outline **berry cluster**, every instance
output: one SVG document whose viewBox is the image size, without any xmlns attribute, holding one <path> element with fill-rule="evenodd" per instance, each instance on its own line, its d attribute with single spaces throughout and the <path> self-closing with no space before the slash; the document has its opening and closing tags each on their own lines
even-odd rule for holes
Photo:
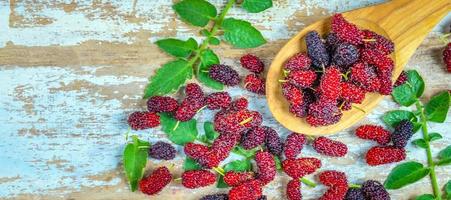
<svg viewBox="0 0 451 200">
<path fill-rule="evenodd" d="M 392 74 L 394 63 L 389 54 L 394 51 L 394 45 L 390 40 L 369 30 L 361 30 L 356 26 L 347 21 L 341 14 L 337 14 L 332 17 L 331 28 L 332 32 L 328 34 L 324 42 L 317 31 L 308 32 L 305 38 L 308 52 L 296 54 L 287 61 L 284 66 L 284 80 L 281 80 L 283 94 L 290 104 L 290 112 L 298 117 L 303 118 L 312 126 L 325 126 L 337 123 L 343 115 L 342 111 L 351 109 L 353 104 L 358 104 L 362 103 L 367 92 L 377 92 L 384 95 L 390 95 L 393 87 Z"/>
<path fill-rule="evenodd" d="M 366 162 L 371 166 L 384 164 L 402 161 L 406 158 L 406 154 L 405 147 L 412 136 L 414 132 L 414 128 L 412 122 L 408 120 L 403 120 L 396 126 L 394 132 L 392 133 L 380 126 L 376 125 L 365 125 L 361 126 L 356 129 L 356 136 L 363 139 L 372 140 L 377 142 L 380 146 L 373 147 L 367 152 L 366 157 Z"/>
<path fill-rule="evenodd" d="M 265 79 L 260 77 L 260 75 L 264 70 L 264 63 L 257 56 L 250 54 L 246 54 L 240 58 L 240 62 L 242 67 L 248 70 L 253 73 L 246 75 L 246 76 L 244 80 L 244 88 L 249 91 L 258 94 L 264 95 L 265 93 Z"/>
</svg>

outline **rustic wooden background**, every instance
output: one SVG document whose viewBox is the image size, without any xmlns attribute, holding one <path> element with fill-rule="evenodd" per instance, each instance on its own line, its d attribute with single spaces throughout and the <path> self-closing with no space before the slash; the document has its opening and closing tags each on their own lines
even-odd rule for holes
<svg viewBox="0 0 451 200">
<path fill-rule="evenodd" d="M 156 68 L 170 59 L 152 43 L 158 39 L 166 37 L 186 38 L 194 35 L 199 39 L 198 29 L 179 21 L 171 8 L 173 1 L 161 0 L 110 0 L 59 0 L 55 1 L 33 0 L 0 0 L 0 199 L 149 199 L 144 194 L 129 192 L 121 165 L 121 156 L 128 128 L 125 121 L 128 114 L 135 110 L 144 109 L 144 102 L 141 97 L 149 75 L 153 74 Z M 292 35 L 315 20 L 340 12 L 382 2 L 382 0 L 274 0 L 274 8 L 259 14 L 248 14 L 239 8 L 232 8 L 230 16 L 247 19 L 260 28 L 269 42 L 261 48 L 250 50 L 236 50 L 225 44 L 215 47 L 222 61 L 240 70 L 238 59 L 243 53 L 250 52 L 260 56 L 268 66 L 276 52 Z M 451 77 L 444 70 L 440 55 L 444 45 L 438 38 L 451 23 L 451 14 L 430 34 L 407 65 L 407 69 L 417 69 L 423 76 L 427 84 L 425 100 L 438 91 L 450 89 Z M 383 181 L 393 165 L 370 167 L 365 164 L 362 156 L 373 143 L 357 139 L 353 134 L 355 126 L 330 137 L 346 142 L 351 150 L 344 159 L 321 157 L 325 168 L 346 171 L 351 182 L 358 184 L 369 178 Z M 196 199 L 205 194 L 219 191 L 214 186 L 196 190 L 183 189 L 179 183 L 173 182 L 161 194 L 150 199 Z M 252 100 L 251 107 L 265 114 L 265 124 L 277 129 L 283 137 L 289 132 L 272 119 L 264 97 L 245 92 L 239 87 L 227 88 L 235 96 L 245 96 Z M 427 178 L 419 183 L 396 191 L 391 191 L 393 199 L 409 199 L 419 194 L 430 192 L 430 184 Z M 449 115 L 445 124 L 430 124 L 430 130 L 444 134 L 445 138 L 433 144 L 434 154 L 451 142 L 451 119 Z M 386 111 L 398 108 L 389 96 L 369 116 L 359 123 L 382 123 L 380 117 Z M 272 199 L 282 199 L 287 178 L 281 175 L 263 191 Z M 134 132 L 149 141 L 166 140 L 164 133 L 156 129 Z M 408 145 L 408 159 L 425 162 L 425 151 Z M 306 199 L 315 199 L 324 192 L 325 188 L 320 186 L 313 189 L 305 187 L 301 190 Z M 437 169 L 441 185 L 451 178 L 451 167 L 442 167 Z M 204 112 L 197 117 L 200 122 L 211 120 L 212 112 Z M 176 174 L 180 174 L 182 159 L 180 155 L 174 162 Z M 161 165 L 169 165 L 169 162 L 151 162 L 147 165 L 149 170 Z M 304 155 L 318 156 L 308 146 Z M 223 0 L 210 1 L 219 7 L 224 4 Z"/>
</svg>

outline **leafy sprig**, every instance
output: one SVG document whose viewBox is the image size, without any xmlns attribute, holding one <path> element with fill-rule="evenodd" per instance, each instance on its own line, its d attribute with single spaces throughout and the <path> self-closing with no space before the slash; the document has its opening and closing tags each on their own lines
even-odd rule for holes
<svg viewBox="0 0 451 200">
<path fill-rule="evenodd" d="M 124 170 L 130 185 L 131 191 L 136 191 L 137 189 L 139 180 L 142 178 L 147 161 L 148 153 L 148 149 L 150 148 L 150 144 L 146 141 L 140 140 L 135 134 L 132 138 L 132 142 L 127 144 L 124 150 L 123 157 Z"/>
<path fill-rule="evenodd" d="M 188 80 L 195 76 L 201 83 L 208 87 L 219 90 L 223 90 L 223 85 L 208 76 L 208 71 L 211 65 L 220 63 L 220 59 L 208 45 L 218 45 L 221 40 L 217 37 L 219 32 L 223 33 L 222 40 L 237 48 L 252 48 L 257 47 L 266 43 L 266 41 L 258 29 L 254 27 L 248 22 L 244 20 L 232 18 L 226 18 L 228 11 L 236 2 L 236 0 L 229 0 L 222 11 L 219 14 L 214 5 L 205 0 L 182 0 L 174 5 L 173 9 L 183 21 L 194 26 L 202 27 L 201 34 L 206 37 L 199 45 L 192 37 L 185 41 L 173 38 L 163 39 L 156 42 L 157 46 L 163 51 L 172 56 L 176 57 L 176 61 L 171 61 L 163 65 L 153 76 L 149 78 L 149 82 L 144 92 L 144 98 L 148 98 L 156 95 L 163 95 L 175 92 Z M 240 6 L 249 12 L 254 13 L 264 11 L 272 6 L 272 0 L 244 0 Z M 211 21 L 213 25 L 209 29 L 205 28 Z"/>
<path fill-rule="evenodd" d="M 440 151 L 438 157 L 433 157 L 430 144 L 432 142 L 443 138 L 439 133 L 429 133 L 427 122 L 443 123 L 446 119 L 450 104 L 450 95 L 448 91 L 444 91 L 434 96 L 424 105 L 420 100 L 425 88 L 425 84 L 422 78 L 417 71 L 412 70 L 407 72 L 408 78 L 406 83 L 395 88 L 392 95 L 396 102 L 403 106 L 407 106 L 415 105 L 416 111 L 397 110 L 386 113 L 383 117 L 384 122 L 388 125 L 393 127 L 403 120 L 409 120 L 413 123 L 416 130 L 421 129 L 422 134 L 422 138 L 417 139 L 412 141 L 413 144 L 426 150 L 427 162 L 426 166 L 419 162 L 411 161 L 400 164 L 393 169 L 388 176 L 384 184 L 387 189 L 398 189 L 416 182 L 429 175 L 432 183 L 433 194 L 424 194 L 417 197 L 416 200 L 442 200 L 442 194 L 437 180 L 437 176 L 435 170 L 436 167 L 451 164 L 451 145 Z M 446 199 L 451 198 L 451 183 L 449 182 L 445 187 Z"/>
</svg>

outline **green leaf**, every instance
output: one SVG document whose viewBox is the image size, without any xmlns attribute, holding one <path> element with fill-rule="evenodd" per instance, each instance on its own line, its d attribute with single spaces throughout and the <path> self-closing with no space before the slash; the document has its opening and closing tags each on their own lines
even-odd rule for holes
<svg viewBox="0 0 451 200">
<path fill-rule="evenodd" d="M 243 4 L 242 2 L 242 7 L 246 10 L 251 13 L 256 13 L 261 12 L 273 6 L 272 1 L 273 0 L 244 0 Z"/>
<path fill-rule="evenodd" d="M 138 139 L 137 136 L 132 136 L 134 142 L 127 144 L 124 150 L 123 156 L 123 160 L 125 172 L 130 185 L 131 191 L 136 191 L 138 186 L 139 182 L 142 178 L 147 161 L 148 153 L 148 149 L 150 146 L 149 142 L 143 141 Z"/>
<path fill-rule="evenodd" d="M 439 156 L 440 160 L 437 163 L 437 165 L 442 165 L 440 166 L 447 165 L 451 164 L 451 145 L 448 146 L 444 149 L 439 152 Z"/>
<path fill-rule="evenodd" d="M 232 18 L 228 18 L 223 21 L 222 27 L 224 31 L 224 39 L 235 47 L 238 48 L 252 48 L 260 46 L 266 43 L 266 41 L 263 37 L 261 33 L 248 22 L 243 20 L 240 20 Z"/>
<path fill-rule="evenodd" d="M 144 92 L 144 98 L 148 98 L 152 96 L 159 95 L 164 95 L 175 91 L 184 84 L 186 80 L 191 78 L 193 73 L 192 67 L 188 63 L 187 61 L 180 59 L 167 63 L 157 70 L 155 75 L 150 78 L 150 81 L 146 88 Z"/>
<path fill-rule="evenodd" d="M 445 195 L 446 199 L 451 199 L 451 180 L 447 182 L 444 189 L 445 191 Z"/>
<path fill-rule="evenodd" d="M 214 126 L 212 122 L 205 122 L 204 124 L 204 128 L 205 134 L 208 140 L 212 141 L 216 139 L 219 135 L 219 133 L 214 130 Z"/>
<path fill-rule="evenodd" d="M 421 129 L 422 125 L 422 124 L 418 122 L 412 122 L 413 124 L 413 130 L 415 134 L 417 132 Z"/>
<path fill-rule="evenodd" d="M 430 173 L 430 169 L 425 167 L 420 163 L 412 161 L 413 162 L 408 162 L 400 164 L 393 169 L 388 176 L 385 182 L 384 183 L 385 188 L 390 189 L 398 189 L 415 182 L 421 179 L 426 176 Z"/>
<path fill-rule="evenodd" d="M 448 91 L 444 91 L 432 97 L 429 102 L 425 105 L 425 113 L 428 120 L 434 122 L 443 123 L 446 119 L 450 104 L 450 96 Z"/>
<path fill-rule="evenodd" d="M 219 90 L 223 90 L 224 86 L 223 84 L 217 81 L 212 79 L 209 75 L 208 72 L 211 66 L 215 64 L 219 64 L 220 61 L 218 56 L 210 49 L 207 49 L 202 52 L 200 57 L 201 61 L 200 71 L 197 79 L 205 85 L 213 89 Z"/>
<path fill-rule="evenodd" d="M 415 103 L 417 99 L 414 91 L 409 84 L 403 84 L 393 89 L 392 95 L 395 101 L 401 105 L 405 106 L 409 106 Z"/>
<path fill-rule="evenodd" d="M 219 45 L 220 44 L 220 40 L 219 39 L 215 37 L 211 37 L 210 39 L 209 37 L 209 44 L 215 45 Z"/>
<path fill-rule="evenodd" d="M 209 21 L 215 18 L 217 14 L 217 10 L 216 9 L 213 5 L 208 2 L 204 0 L 184 0 L 174 5 L 173 8 L 176 12 L 182 19 L 183 20 L 195 26 L 199 26 L 202 27 L 207 25 Z"/>
<path fill-rule="evenodd" d="M 407 79 L 408 85 L 410 85 L 411 86 L 413 91 L 416 95 L 416 97 L 421 97 L 422 93 L 423 94 L 425 86 L 425 84 L 422 78 L 417 71 L 413 70 L 409 70 L 408 72 L 407 70 L 408 81 Z"/>
<path fill-rule="evenodd" d="M 170 39 L 166 39 L 158 40 L 156 43 L 159 47 L 161 49 L 165 52 L 169 54 L 177 57 L 184 58 L 188 57 L 192 52 L 192 51 L 197 49 L 198 45 L 196 41 L 192 38 L 190 38 L 186 41 L 178 40 L 179 39 L 168 38 Z"/>
<path fill-rule="evenodd" d="M 436 165 L 441 166 L 443 166 L 451 164 L 451 158 L 447 158 L 443 159 L 440 159 L 436 164 Z"/>
<path fill-rule="evenodd" d="M 211 36 L 211 32 L 210 31 L 206 29 L 202 29 L 200 32 L 203 36 L 210 37 Z"/>
<path fill-rule="evenodd" d="M 424 139 L 416 139 L 412 141 L 413 144 L 417 146 L 425 149 L 426 147 L 427 149 L 427 145 Z"/>
<path fill-rule="evenodd" d="M 415 200 L 435 200 L 435 199 L 434 195 L 430 194 L 425 194 L 421 195 L 415 198 Z"/>
<path fill-rule="evenodd" d="M 162 127 L 162 129 L 167 135 L 169 139 L 170 140 L 174 143 L 179 145 L 183 145 L 189 142 L 193 142 L 197 137 L 198 133 L 195 119 L 192 119 L 188 121 L 184 122 L 180 122 L 175 130 L 174 131 L 175 126 L 176 128 L 177 120 L 167 113 L 160 113 L 160 119 Z"/>
<path fill-rule="evenodd" d="M 225 172 L 234 171 L 239 172 L 243 172 L 252 170 L 252 165 L 249 159 L 244 159 L 246 160 L 236 160 L 231 162 L 227 164 L 223 167 Z M 217 188 L 225 188 L 230 187 L 224 182 L 223 177 L 223 176 L 218 177 Z"/>
<path fill-rule="evenodd" d="M 415 122 L 417 121 L 417 119 L 413 112 L 402 110 L 394 110 L 386 113 L 383 117 L 383 121 L 388 125 L 392 127 L 396 127 L 402 120 L 407 120 Z"/>
<path fill-rule="evenodd" d="M 259 152 L 259 147 L 257 147 L 253 149 L 247 150 L 240 146 L 236 146 L 233 150 L 233 153 L 235 153 L 239 155 L 243 156 L 247 158 L 252 158 L 255 154 L 258 150 Z"/>
<path fill-rule="evenodd" d="M 437 140 L 442 139 L 442 135 L 438 133 L 434 132 L 435 133 L 430 133 L 429 136 L 429 141 L 433 141 Z"/>
<path fill-rule="evenodd" d="M 187 157 L 185 158 L 187 159 L 185 159 L 183 167 L 184 171 L 197 170 L 201 169 L 202 168 L 198 162 L 191 158 Z"/>
</svg>

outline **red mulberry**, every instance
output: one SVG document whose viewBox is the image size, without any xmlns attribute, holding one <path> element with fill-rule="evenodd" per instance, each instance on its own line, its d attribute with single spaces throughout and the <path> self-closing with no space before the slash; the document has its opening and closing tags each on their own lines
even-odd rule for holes
<svg viewBox="0 0 451 200">
<path fill-rule="evenodd" d="M 373 147 L 367 152 L 366 157 L 366 163 L 372 166 L 385 164 L 402 161 L 406 158 L 406 153 L 404 149 L 403 148 L 399 148 L 388 146 L 384 146 L 386 147 Z"/>
<path fill-rule="evenodd" d="M 289 181 L 287 185 L 286 193 L 288 200 L 302 200 L 301 187 L 301 182 L 297 179 L 293 179 Z"/>
<path fill-rule="evenodd" d="M 341 95 L 341 78 L 342 78 L 340 70 L 339 70 L 335 67 L 329 67 L 322 76 L 318 90 L 322 98 L 329 99 L 327 100 L 333 101 L 337 100 Z"/>
<path fill-rule="evenodd" d="M 172 179 L 172 175 L 166 167 L 160 167 L 156 169 L 150 175 L 142 179 L 139 183 L 139 187 L 142 192 L 149 195 L 153 195 L 161 191 L 164 187 L 170 183 Z"/>
<path fill-rule="evenodd" d="M 237 99 L 232 102 L 228 109 L 233 111 L 237 111 L 247 109 L 248 105 L 248 100 L 246 98 L 242 97 Z"/>
<path fill-rule="evenodd" d="M 262 127 L 255 127 L 246 132 L 241 139 L 241 143 L 240 143 L 243 148 L 248 150 L 251 149 L 252 149 L 264 143 L 265 137 L 265 129 Z"/>
<path fill-rule="evenodd" d="M 295 179 L 302 177 L 309 174 L 314 173 L 317 169 L 321 167 L 321 162 L 319 159 L 313 158 L 300 158 L 298 159 L 288 159 L 283 161 L 282 164 L 283 171 L 289 176 Z"/>
<path fill-rule="evenodd" d="M 255 160 L 257 164 L 258 170 L 257 179 L 261 181 L 263 185 L 264 184 L 267 184 L 273 180 L 275 180 L 274 179 L 276 175 L 276 166 L 275 161 L 273 157 L 270 153 L 266 152 L 262 152 L 260 151 L 255 154 Z"/>
<path fill-rule="evenodd" d="M 238 186 L 253 179 L 254 179 L 254 173 L 252 172 L 240 172 L 228 171 L 230 172 L 226 172 L 224 176 L 224 182 L 228 185 L 232 187 Z"/>
<path fill-rule="evenodd" d="M 384 53 L 385 54 L 389 54 L 393 52 L 394 50 L 394 43 L 390 40 L 372 31 L 368 30 L 363 30 L 364 39 L 367 40 L 371 40 L 369 41 L 364 41 L 364 47 L 368 49 L 376 49 Z"/>
<path fill-rule="evenodd" d="M 287 78 L 288 78 L 289 83 L 290 83 L 299 88 L 302 88 L 311 87 L 314 81 L 316 80 L 317 76 L 315 72 L 310 70 L 302 70 L 297 71 L 294 71 L 290 72 L 290 73 Z"/>
<path fill-rule="evenodd" d="M 282 90 L 283 94 L 285 97 L 290 103 L 291 104 L 295 105 L 299 105 L 303 103 L 303 95 L 302 90 L 299 89 L 293 85 L 289 83 L 283 83 L 282 86 Z"/>
<path fill-rule="evenodd" d="M 239 186 L 235 187 L 232 188 L 229 192 L 229 200 L 256 200 L 262 196 L 262 185 L 261 181 L 257 180 L 251 180 Z"/>
<path fill-rule="evenodd" d="M 228 93 L 226 92 L 215 92 L 217 93 L 213 93 L 207 96 L 205 102 L 206 100 L 207 108 L 208 108 L 212 110 L 223 108 L 228 108 L 231 103 L 232 99 Z"/>
<path fill-rule="evenodd" d="M 130 127 L 134 130 L 140 130 L 155 127 L 159 125 L 160 125 L 160 118 L 156 113 L 152 112 L 133 112 L 128 118 L 128 123 Z"/>
<path fill-rule="evenodd" d="M 443 60 L 445 64 L 445 66 L 448 72 L 451 72 L 451 41 L 444 50 L 443 53 Z"/>
<path fill-rule="evenodd" d="M 153 96 L 147 101 L 147 105 L 148 111 L 153 112 L 172 112 L 176 110 L 178 106 L 178 102 L 173 98 L 165 96 Z"/>
<path fill-rule="evenodd" d="M 393 86 L 396 87 L 401 85 L 405 83 L 408 79 L 407 73 L 403 70 L 397 79 Z"/>
<path fill-rule="evenodd" d="M 261 73 L 264 69 L 264 64 L 257 56 L 250 54 L 246 54 L 248 55 L 245 55 L 240 58 L 240 62 L 242 66 L 252 72 L 257 73 Z"/>
<path fill-rule="evenodd" d="M 216 179 L 216 175 L 206 170 L 192 170 L 190 171 L 185 171 L 182 175 L 182 185 L 187 188 L 193 189 L 195 188 L 204 187 L 212 184 L 215 183 Z"/>
<path fill-rule="evenodd" d="M 345 156 L 348 150 L 347 146 L 344 143 L 337 141 L 332 140 L 328 138 L 322 136 L 315 139 L 312 145 L 315 150 L 319 153 L 329 156 L 337 157 L 341 157 Z"/>
<path fill-rule="evenodd" d="M 358 45 L 362 43 L 363 35 L 363 34 L 356 25 L 350 23 L 341 15 L 343 14 L 335 14 L 332 18 L 331 27 L 332 31 L 337 34 L 338 37 L 341 41 L 350 43 L 354 45 Z"/>
<path fill-rule="evenodd" d="M 347 186 L 345 187 L 330 187 L 326 192 L 319 200 L 331 200 L 344 199 L 345 196 L 347 192 L 348 188 Z"/>
<path fill-rule="evenodd" d="M 194 159 L 198 159 L 203 157 L 209 150 L 210 149 L 206 146 L 201 144 L 191 143 L 186 143 L 184 147 L 184 151 L 187 156 Z"/>
<path fill-rule="evenodd" d="M 179 121 L 187 121 L 192 119 L 196 114 L 205 104 L 205 102 L 203 98 L 202 99 L 192 98 L 187 98 L 183 100 L 183 101 L 176 111 L 174 117 Z"/>
<path fill-rule="evenodd" d="M 323 184 L 329 187 L 347 187 L 348 184 L 346 175 L 345 173 L 333 170 L 328 170 L 321 172 L 319 175 L 319 181 Z"/>
<path fill-rule="evenodd" d="M 341 88 L 342 90 L 341 92 L 342 98 L 348 102 L 355 103 L 359 104 L 362 103 L 365 98 L 365 91 L 359 87 L 353 84 L 348 82 L 345 82 L 341 84 Z"/>
<path fill-rule="evenodd" d="M 380 84 L 381 84 L 374 69 L 370 66 L 364 63 L 357 63 L 352 66 L 351 71 L 351 80 L 362 87 L 364 89 L 369 92 L 374 92 L 380 89 Z"/>
<path fill-rule="evenodd" d="M 264 95 L 265 93 L 265 81 L 264 79 L 259 77 L 255 74 L 250 74 L 246 76 L 244 80 L 244 87 L 249 91 L 257 94 Z"/>
<path fill-rule="evenodd" d="M 187 98 L 202 99 L 204 98 L 204 94 L 201 88 L 198 84 L 194 83 L 190 83 L 186 85 L 185 89 L 185 93 Z"/>
<path fill-rule="evenodd" d="M 285 64 L 284 68 L 287 70 L 291 71 L 302 70 L 306 70 L 310 68 L 311 63 L 311 59 L 304 53 L 298 53 L 289 59 Z"/>
<path fill-rule="evenodd" d="M 264 126 L 263 128 L 265 129 L 265 145 L 267 150 L 272 154 L 279 157 L 282 152 L 282 145 L 283 145 L 279 136 L 277 132 L 273 129 L 269 127 Z"/>
<path fill-rule="evenodd" d="M 294 159 L 300 154 L 304 144 L 306 143 L 306 137 L 302 134 L 294 132 L 287 136 L 284 147 L 284 151 L 286 159 Z"/>
<path fill-rule="evenodd" d="M 382 145 L 385 145 L 389 143 L 391 139 L 391 135 L 389 131 L 384 129 L 382 126 L 374 125 L 365 125 L 358 127 L 356 130 L 356 136 L 362 139 L 374 140 L 375 141 Z"/>
</svg>

